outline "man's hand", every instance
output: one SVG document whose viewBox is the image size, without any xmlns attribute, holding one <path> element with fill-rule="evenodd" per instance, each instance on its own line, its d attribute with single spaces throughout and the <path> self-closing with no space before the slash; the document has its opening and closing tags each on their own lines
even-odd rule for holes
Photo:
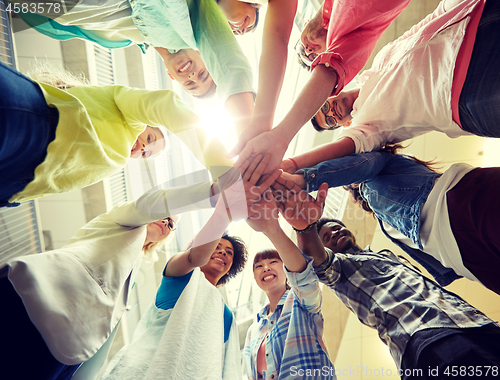
<svg viewBox="0 0 500 380">
<path fill-rule="evenodd" d="M 316 200 L 304 191 L 300 190 L 300 188 L 292 182 L 287 180 L 280 176 L 273 185 L 273 189 L 276 201 L 280 212 L 290 225 L 298 230 L 302 230 L 311 224 L 319 220 L 322 214 L 328 189 L 328 185 L 324 182 L 319 188 Z"/>
</svg>

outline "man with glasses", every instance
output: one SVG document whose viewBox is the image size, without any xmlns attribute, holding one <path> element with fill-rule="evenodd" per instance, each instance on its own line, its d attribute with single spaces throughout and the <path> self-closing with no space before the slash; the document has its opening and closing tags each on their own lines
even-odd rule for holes
<svg viewBox="0 0 500 380">
<path fill-rule="evenodd" d="M 282 170 L 293 172 L 300 168 L 315 166 L 321 162 L 354 153 L 370 152 L 381 148 L 388 143 L 398 143 L 434 130 L 444 133 L 452 138 L 474 134 L 487 137 L 500 137 L 499 118 L 500 89 L 498 71 L 500 60 L 500 51 L 497 46 L 500 35 L 500 2 L 491 0 L 447 0 L 441 2 L 437 9 L 395 41 L 385 46 L 377 55 L 371 68 L 360 74 L 358 83 L 360 87 L 350 106 L 352 125 L 341 133 L 337 140 L 282 163 Z M 338 124 L 338 99 L 341 95 L 328 99 L 328 103 L 314 117 L 313 124 L 317 130 L 328 129 Z M 339 150 L 347 141 L 351 144 L 349 149 Z"/>
<path fill-rule="evenodd" d="M 240 154 L 235 166 L 241 165 L 247 157 L 266 152 L 272 153 L 271 165 L 266 170 L 271 171 L 279 166 L 290 141 L 300 129 L 320 108 L 328 97 L 339 94 L 345 85 L 363 68 L 381 35 L 395 17 L 406 7 L 410 0 L 360 0 L 350 1 L 326 0 L 315 16 L 305 27 L 301 36 L 301 42 L 296 46 L 305 64 L 311 66 L 312 76 L 290 110 L 281 123 L 271 130 L 250 139 L 241 138 L 229 156 Z M 347 139 L 344 149 L 352 150 L 353 142 Z"/>
</svg>

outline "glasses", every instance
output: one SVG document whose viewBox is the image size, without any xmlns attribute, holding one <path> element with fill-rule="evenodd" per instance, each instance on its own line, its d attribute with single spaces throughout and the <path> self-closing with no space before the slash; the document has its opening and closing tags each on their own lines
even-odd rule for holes
<svg viewBox="0 0 500 380">
<path fill-rule="evenodd" d="M 311 53 L 307 54 L 302 44 L 300 39 L 299 39 L 296 44 L 294 48 L 297 53 L 300 57 L 303 63 L 310 67 L 312 63 L 317 57 L 319 55 L 315 53 Z"/>
<path fill-rule="evenodd" d="M 330 104 L 328 100 L 323 104 L 321 108 L 321 112 L 322 112 L 325 118 L 325 121 L 328 127 L 329 127 L 328 130 L 332 130 L 336 129 L 340 127 L 337 122 L 335 118 L 333 116 L 329 116 L 328 113 L 330 110 Z"/>
<path fill-rule="evenodd" d="M 177 225 L 174 220 L 170 217 L 167 217 L 165 220 L 167 221 L 167 225 L 170 231 L 175 231 L 177 229 Z"/>
</svg>

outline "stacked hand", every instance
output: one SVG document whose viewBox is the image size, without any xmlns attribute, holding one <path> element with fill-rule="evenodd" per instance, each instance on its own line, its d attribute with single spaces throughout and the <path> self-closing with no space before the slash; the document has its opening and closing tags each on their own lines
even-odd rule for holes
<svg viewBox="0 0 500 380">
<path fill-rule="evenodd" d="M 281 214 L 290 225 L 298 230 L 302 230 L 311 224 L 319 220 L 323 212 L 328 189 L 328 185 L 324 182 L 319 188 L 316 200 L 306 192 L 302 190 L 292 181 L 280 176 L 272 186 L 275 199 Z"/>
<path fill-rule="evenodd" d="M 277 169 L 268 174 L 264 174 L 271 158 L 269 154 L 264 156 L 259 154 L 252 159 L 246 159 L 238 169 L 231 170 L 223 176 L 222 181 L 218 184 L 222 187 L 221 196 L 218 203 L 222 201 L 226 208 L 231 220 L 243 219 L 248 217 L 247 208 L 261 199 L 263 194 L 270 186 L 280 174 L 280 171 Z"/>
</svg>

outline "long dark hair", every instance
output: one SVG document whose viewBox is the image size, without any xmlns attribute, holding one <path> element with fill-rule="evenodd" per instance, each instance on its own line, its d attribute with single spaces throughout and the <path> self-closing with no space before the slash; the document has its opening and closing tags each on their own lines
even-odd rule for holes
<svg viewBox="0 0 500 380">
<path fill-rule="evenodd" d="M 367 201 L 363 198 L 360 192 L 360 184 L 352 184 L 344 187 L 344 189 L 350 192 L 351 198 L 353 202 L 357 204 L 365 211 L 374 215 L 374 213 Z M 406 156 L 412 160 L 416 163 L 424 166 L 428 169 L 434 172 L 438 172 L 435 167 L 437 164 L 434 160 L 428 161 L 421 160 L 412 156 Z M 388 143 L 379 151 L 384 152 L 391 154 L 394 154 L 407 147 L 400 144 L 396 144 Z"/>
</svg>

